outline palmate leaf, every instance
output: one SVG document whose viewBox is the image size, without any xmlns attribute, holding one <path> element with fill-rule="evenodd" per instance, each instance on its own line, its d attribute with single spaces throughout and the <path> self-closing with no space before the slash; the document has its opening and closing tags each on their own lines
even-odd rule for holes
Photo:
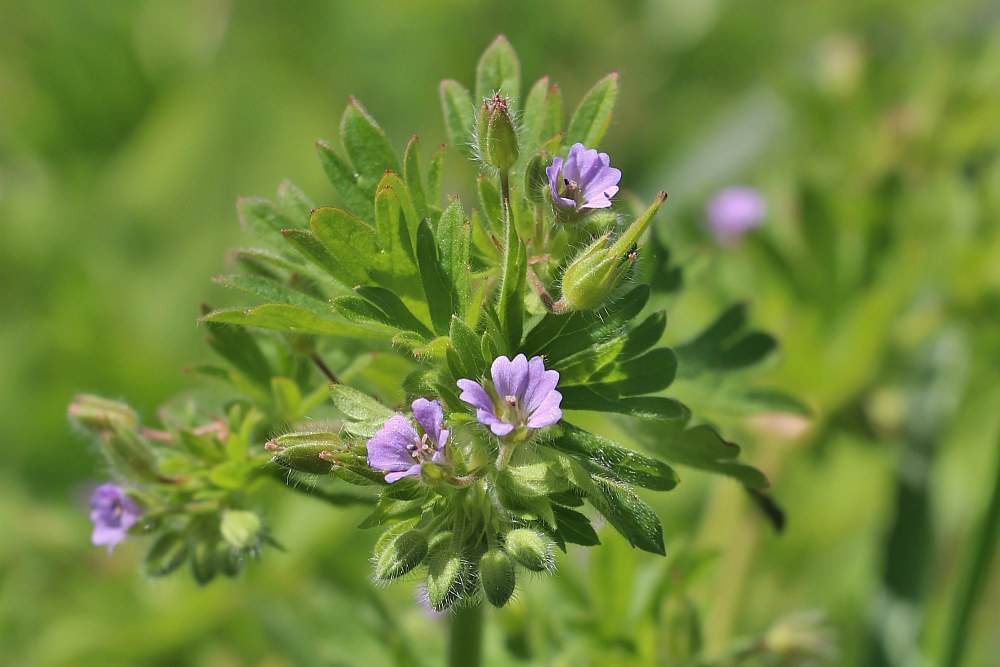
<svg viewBox="0 0 1000 667">
<path fill-rule="evenodd" d="M 646 424 L 634 431 L 635 438 L 649 451 L 670 462 L 724 475 L 738 480 L 750 489 L 763 490 L 769 486 L 769 481 L 761 471 L 736 460 L 740 452 L 739 446 L 722 438 L 716 430 L 705 424 L 691 424 L 691 412 L 685 409 L 681 418 Z"/>
<path fill-rule="evenodd" d="M 576 458 L 589 472 L 621 482 L 655 490 L 666 491 L 674 488 L 680 479 L 668 464 L 641 453 L 630 450 L 606 438 L 574 426 L 564 421 L 561 425 L 561 434 L 543 444 L 553 449 Z"/>
<path fill-rule="evenodd" d="M 710 325 L 694 339 L 676 348 L 680 366 L 679 373 L 681 377 L 693 377 L 705 372 L 729 371 L 749 367 L 761 362 L 776 349 L 777 343 L 774 338 L 767 334 L 754 331 L 746 332 L 747 319 L 747 306 L 742 303 L 737 303 L 727 309 Z"/>
</svg>

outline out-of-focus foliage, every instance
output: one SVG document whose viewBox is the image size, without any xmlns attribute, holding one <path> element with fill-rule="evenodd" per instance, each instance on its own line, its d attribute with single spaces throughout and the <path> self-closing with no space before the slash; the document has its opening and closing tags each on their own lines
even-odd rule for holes
<svg viewBox="0 0 1000 667">
<path fill-rule="evenodd" d="M 606 526 L 593 559 L 571 550 L 556 576 L 494 616 L 486 639 L 489 664 L 683 664 L 685 647 L 701 642 L 710 656 L 735 637 L 779 637 L 773 625 L 796 609 L 823 608 L 837 632 L 841 664 L 863 664 L 875 645 L 888 655 L 941 653 L 972 527 L 986 507 L 997 457 L 1000 267 L 1000 13 L 991 2 L 706 2 L 428 3 L 233 2 L 23 3 L 0 0 L 0 409 L 5 457 L 0 474 L 0 645 L 10 665 L 148 665 L 438 664 L 443 648 L 440 622 L 425 615 L 403 586 L 369 593 L 367 556 L 374 536 L 353 529 L 364 513 L 331 513 L 311 499 L 275 497 L 264 512 L 288 551 L 248 567 L 247 577 L 198 589 L 182 580 L 148 583 L 135 575 L 141 547 L 123 544 L 112 557 L 90 546 L 83 499 L 96 456 L 65 426 L 64 405 L 79 391 L 125 396 L 147 415 L 162 398 L 192 384 L 178 369 L 210 355 L 194 322 L 200 302 L 227 299 L 207 278 L 226 271 L 223 250 L 243 242 L 233 206 L 237 195 L 268 192 L 285 176 L 322 201 L 331 194 L 309 144 L 333 133 L 348 95 L 355 94 L 378 118 L 397 147 L 416 131 L 428 148 L 446 137 L 433 90 L 502 31 L 517 48 L 526 72 L 554 74 L 571 100 L 612 67 L 620 69 L 622 92 L 604 147 L 645 198 L 662 188 L 671 194 L 655 233 L 669 239 L 690 290 L 671 308 L 670 342 L 688 341 L 720 307 L 742 299 L 752 304 L 752 321 L 778 333 L 784 354 L 760 385 L 805 397 L 816 416 L 808 431 L 787 415 L 749 421 L 737 413 L 719 426 L 750 446 L 747 458 L 767 472 L 790 517 L 785 535 L 774 536 L 755 520 L 742 488 L 688 472 L 661 513 L 667 542 L 667 561 L 633 551 Z M 702 228 L 702 206 L 715 188 L 737 181 L 755 184 L 769 199 L 769 219 L 737 248 L 719 251 Z M 984 664 L 997 653 L 998 583 L 995 559 L 967 638 L 967 664 Z M 727 406 L 725 386 L 691 403 L 718 412 Z M 630 424 L 615 421 L 600 428 L 628 443 Z M 645 269 L 669 286 L 671 274 L 647 256 Z"/>
</svg>

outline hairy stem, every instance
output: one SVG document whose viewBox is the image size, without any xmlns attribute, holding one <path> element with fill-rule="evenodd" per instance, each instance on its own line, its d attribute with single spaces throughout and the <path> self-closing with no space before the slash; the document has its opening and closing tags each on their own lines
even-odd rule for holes
<svg viewBox="0 0 1000 667">
<path fill-rule="evenodd" d="M 455 609 L 452 618 L 450 633 L 448 666 L 453 667 L 479 667 L 481 663 L 481 656 L 483 621 L 483 605 L 474 606 L 462 606 Z"/>
<path fill-rule="evenodd" d="M 315 352 L 310 355 L 310 359 L 325 376 L 334 384 L 342 384 L 339 379 L 325 363 L 319 355 Z"/>
</svg>

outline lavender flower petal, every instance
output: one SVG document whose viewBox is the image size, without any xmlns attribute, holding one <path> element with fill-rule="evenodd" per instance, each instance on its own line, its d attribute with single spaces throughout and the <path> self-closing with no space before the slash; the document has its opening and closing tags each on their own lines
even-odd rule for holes
<svg viewBox="0 0 1000 667">
<path fill-rule="evenodd" d="M 580 143 L 576 143 L 570 149 L 565 161 L 560 157 L 554 158 L 552 164 L 546 170 L 552 198 L 558 208 L 573 208 L 577 210 L 604 208 L 611 206 L 611 199 L 619 190 L 618 184 L 622 175 L 620 170 L 610 167 L 610 157 L 605 153 L 600 153 L 595 149 L 587 149 Z"/>
<path fill-rule="evenodd" d="M 472 380 L 466 379 L 461 379 L 456 383 L 462 391 L 459 397 L 462 401 L 471 405 L 479 410 L 491 413 L 494 409 L 493 401 L 489 396 L 485 389 L 478 383 Z"/>
<path fill-rule="evenodd" d="M 133 499 L 126 495 L 123 489 L 115 484 L 105 483 L 95 488 L 90 501 L 91 507 L 90 518 L 93 522 L 92 543 L 96 546 L 107 546 L 110 554 L 115 545 L 126 538 L 130 528 L 135 525 L 142 513 L 142 509 Z"/>
<path fill-rule="evenodd" d="M 739 240 L 750 230 L 762 224 L 766 211 L 766 203 L 762 195 L 755 189 L 744 186 L 732 186 L 719 191 L 706 206 L 706 216 L 709 228 L 718 243 L 725 246 L 731 245 Z"/>
<path fill-rule="evenodd" d="M 562 415 L 560 407 L 562 396 L 560 392 L 554 390 L 549 392 L 534 411 L 530 415 L 527 422 L 528 428 L 541 428 L 553 425 L 561 419 Z"/>
<path fill-rule="evenodd" d="M 412 404 L 413 416 L 432 441 L 438 442 L 441 431 L 443 422 L 443 410 L 441 404 L 437 401 L 431 401 L 425 398 L 418 398 Z"/>
<path fill-rule="evenodd" d="M 497 357 L 491 366 L 492 394 L 484 385 L 468 379 L 460 379 L 457 384 L 462 390 L 460 399 L 476 408 L 477 420 L 498 436 L 503 437 L 519 429 L 537 429 L 554 424 L 561 419 L 561 394 L 554 390 L 559 378 L 559 372 L 552 370 L 545 370 L 543 359 L 537 355 L 529 360 L 523 354 L 519 354 L 512 360 L 505 356 Z"/>
</svg>

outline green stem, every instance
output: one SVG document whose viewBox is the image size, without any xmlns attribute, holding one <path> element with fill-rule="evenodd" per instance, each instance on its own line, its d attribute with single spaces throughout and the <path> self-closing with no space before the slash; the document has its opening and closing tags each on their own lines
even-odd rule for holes
<svg viewBox="0 0 1000 667">
<path fill-rule="evenodd" d="M 990 503 L 984 514 L 975 539 L 974 547 L 964 571 L 960 587 L 956 597 L 955 606 L 951 615 L 952 622 L 948 630 L 941 667 L 957 667 L 961 662 L 966 643 L 969 625 L 978 600 L 983 592 L 1000 530 L 1000 447 L 998 447 L 997 458 L 997 470 L 993 477 L 993 488 Z"/>
<path fill-rule="evenodd" d="M 481 663 L 481 655 L 483 620 L 483 605 L 462 606 L 455 609 L 452 620 L 449 648 L 449 667 L 479 667 Z"/>
</svg>

